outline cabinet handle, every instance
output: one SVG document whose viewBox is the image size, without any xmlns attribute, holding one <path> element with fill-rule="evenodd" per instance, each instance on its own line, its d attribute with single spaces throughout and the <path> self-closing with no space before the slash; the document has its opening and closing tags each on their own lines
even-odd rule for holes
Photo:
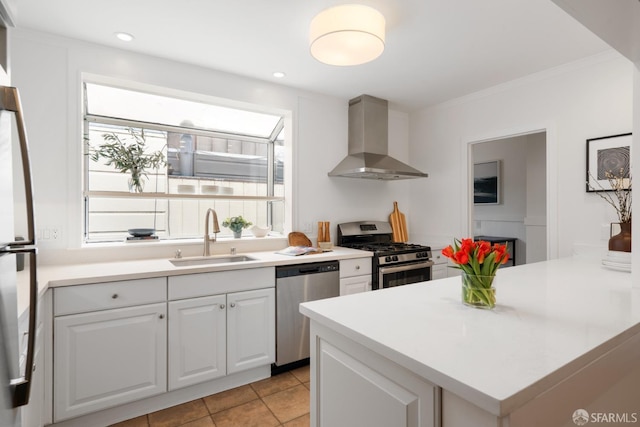
<svg viewBox="0 0 640 427">
<path fill-rule="evenodd" d="M 233 302 L 231 304 L 230 302 L 230 307 L 233 308 L 237 305 Z"/>
<path fill-rule="evenodd" d="M 160 319 L 164 319 L 164 314 L 160 314 L 159 317 Z"/>
<path fill-rule="evenodd" d="M 220 304 L 219 308 L 222 309 L 226 308 L 225 307 L 225 304 Z"/>
<path fill-rule="evenodd" d="M 118 298 L 118 294 L 116 293 L 112 295 L 112 299 L 117 299 Z"/>
<path fill-rule="evenodd" d="M 356 270 L 359 270 L 360 268 L 359 264 L 358 266 L 357 264 L 355 267 Z"/>
</svg>

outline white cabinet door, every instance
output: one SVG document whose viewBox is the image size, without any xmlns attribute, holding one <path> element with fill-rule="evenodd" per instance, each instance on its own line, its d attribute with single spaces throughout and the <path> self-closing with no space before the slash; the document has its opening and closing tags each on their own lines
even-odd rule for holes
<svg viewBox="0 0 640 427">
<path fill-rule="evenodd" d="M 370 274 L 365 276 L 359 276 L 344 278 L 340 278 L 340 296 L 345 295 L 371 291 L 372 287 L 372 283 Z"/>
<path fill-rule="evenodd" d="M 169 339 L 168 356 L 169 360 L 168 371 L 169 391 L 226 375 L 226 299 L 225 295 L 214 296 L 169 302 Z"/>
<path fill-rule="evenodd" d="M 437 264 L 432 267 L 432 280 L 434 280 L 448 277 L 447 268 L 446 264 L 444 265 L 439 265 Z"/>
<path fill-rule="evenodd" d="M 376 362 L 384 359 L 378 358 L 364 357 L 360 354 L 349 354 L 321 338 L 319 344 L 318 360 L 311 368 L 316 370 L 315 384 L 312 376 L 312 387 L 315 387 L 315 410 L 312 415 L 316 415 L 317 427 L 330 427 L 339 425 L 350 426 L 387 427 L 436 427 L 436 406 L 438 389 L 434 386 L 418 380 L 404 371 L 393 366 L 388 367 L 383 365 L 371 366 L 363 361 Z"/>
<path fill-rule="evenodd" d="M 63 420 L 161 393 L 166 392 L 166 303 L 147 305 L 56 317 L 54 321 L 54 370 L 55 374 L 54 395 L 54 421 Z"/>
<path fill-rule="evenodd" d="M 227 321 L 228 325 L 227 338 L 227 373 L 229 374 L 260 366 L 267 365 L 275 361 L 275 288 L 257 290 L 227 294 Z"/>
</svg>

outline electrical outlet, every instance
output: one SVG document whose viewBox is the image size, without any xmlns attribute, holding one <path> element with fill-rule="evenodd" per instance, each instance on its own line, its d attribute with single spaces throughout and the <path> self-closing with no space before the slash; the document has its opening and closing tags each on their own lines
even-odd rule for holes
<svg viewBox="0 0 640 427">
<path fill-rule="evenodd" d="M 60 237 L 60 229 L 58 228 L 43 228 L 37 230 L 37 234 L 36 236 L 38 240 L 58 240 Z"/>
</svg>

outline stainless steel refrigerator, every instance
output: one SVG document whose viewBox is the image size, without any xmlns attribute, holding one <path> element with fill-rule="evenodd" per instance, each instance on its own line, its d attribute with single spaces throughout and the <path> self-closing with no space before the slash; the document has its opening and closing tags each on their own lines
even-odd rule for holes
<svg viewBox="0 0 640 427">
<path fill-rule="evenodd" d="M 21 105 L 17 88 L 0 85 L 0 427 L 21 427 L 21 407 L 29 403 L 33 366 L 35 337 L 37 293 L 36 263 L 36 246 L 32 186 L 27 140 Z M 18 292 L 16 266 L 18 256 L 27 256 L 29 265 L 28 269 L 30 277 L 25 292 L 29 292 L 28 330 L 26 336 L 26 349 L 22 350 L 19 342 L 17 296 Z M 24 191 L 27 222 L 26 240 L 16 241 L 14 230 L 14 176 L 22 175 L 24 183 L 17 191 Z M 16 157 L 21 159 L 17 172 L 13 170 L 13 153 L 12 135 L 14 128 L 19 141 Z M 9 79 L 0 66 L 0 84 L 6 84 Z M 24 363 L 19 363 L 22 355 Z"/>
</svg>

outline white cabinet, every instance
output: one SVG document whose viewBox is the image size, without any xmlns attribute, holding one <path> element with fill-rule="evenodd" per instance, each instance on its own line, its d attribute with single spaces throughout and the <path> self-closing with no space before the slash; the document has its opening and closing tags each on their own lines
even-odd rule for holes
<svg viewBox="0 0 640 427">
<path fill-rule="evenodd" d="M 54 422 L 126 403 L 166 391 L 166 278 L 159 278 L 60 288 L 54 290 Z M 138 304 L 144 303 L 148 304 L 117 308 L 110 307 L 127 305 L 134 302 Z M 129 298 L 134 295 L 139 296 L 149 290 L 146 298 Z"/>
<path fill-rule="evenodd" d="M 447 268 L 448 263 L 448 259 L 442 255 L 442 250 L 443 249 L 439 248 L 432 251 L 432 259 L 434 263 L 432 267 L 432 280 L 434 280 L 448 277 L 448 272 L 447 274 L 448 266 Z"/>
<path fill-rule="evenodd" d="M 340 260 L 340 296 L 345 295 L 358 293 L 372 290 L 372 281 L 371 277 L 372 267 L 372 261 L 370 257 L 366 257 L 364 258 L 358 258 L 354 259 Z"/>
<path fill-rule="evenodd" d="M 312 320 L 311 397 L 311 424 L 320 427 L 330 427 L 339 425 L 350 426 L 386 427 L 390 426 L 417 427 L 435 427 L 440 425 L 440 388 L 410 373 L 407 369 L 336 333 L 318 325 Z"/>
<path fill-rule="evenodd" d="M 169 304 L 169 389 L 173 390 L 256 367 L 269 365 L 275 361 L 275 272 L 273 268 L 260 268 L 255 269 L 196 274 L 170 277 L 168 282 Z M 240 292 L 228 292 L 231 290 L 243 290 Z"/>
<path fill-rule="evenodd" d="M 264 289 L 235 293 L 227 295 L 227 373 L 229 374 L 264 365 L 269 365 L 275 361 L 275 288 Z"/>
<path fill-rule="evenodd" d="M 451 264 L 452 265 L 448 258 L 442 255 L 442 248 L 432 249 L 432 259 L 434 262 L 432 269 L 432 280 L 456 276 L 460 274 L 460 269 L 450 268 Z"/>
<path fill-rule="evenodd" d="M 226 375 L 226 295 L 219 295 L 169 302 L 169 319 L 168 376 L 169 390 L 175 389 L 220 377 Z"/>
</svg>

